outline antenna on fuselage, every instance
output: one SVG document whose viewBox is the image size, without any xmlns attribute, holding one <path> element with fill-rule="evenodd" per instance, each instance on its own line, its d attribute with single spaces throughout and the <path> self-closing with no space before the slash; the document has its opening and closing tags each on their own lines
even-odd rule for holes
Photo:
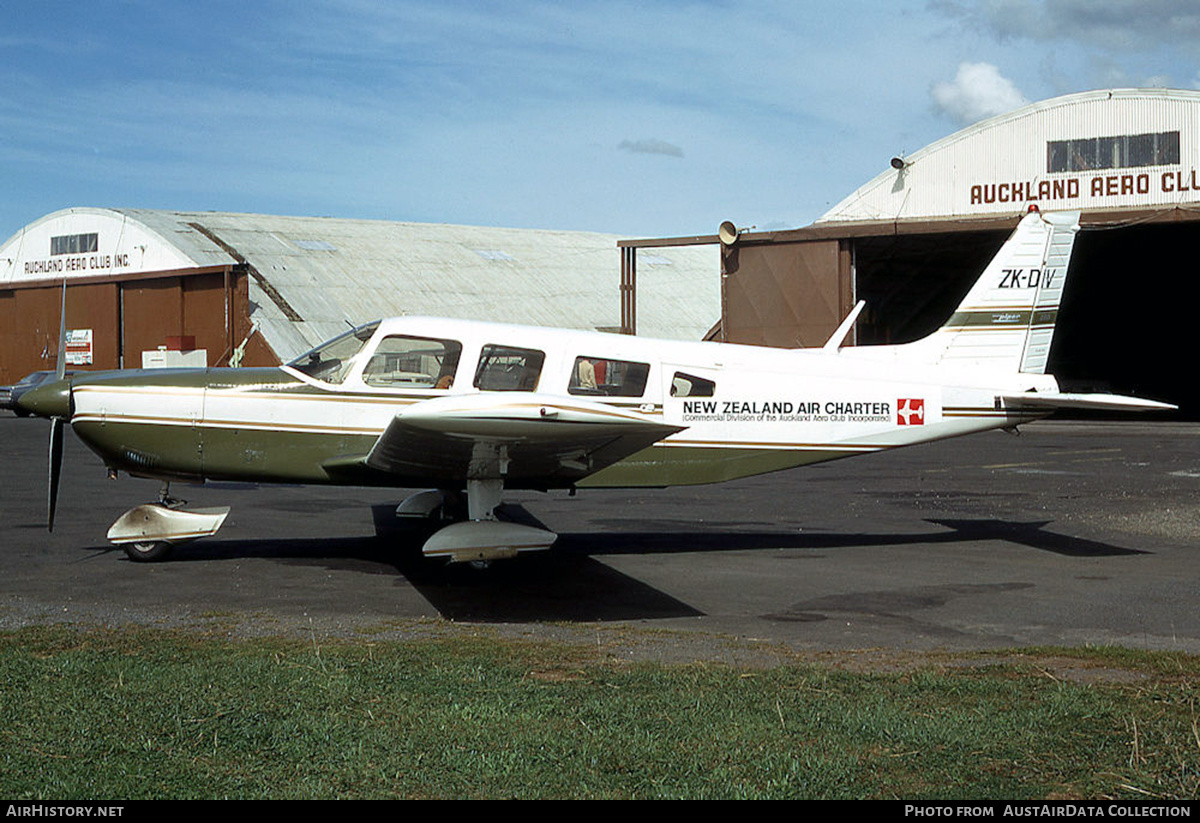
<svg viewBox="0 0 1200 823">
<path fill-rule="evenodd" d="M 866 304 L 864 300 L 859 300 L 839 326 L 822 347 L 824 351 L 831 353 L 835 353 L 840 349 L 843 342 L 853 326 L 858 316 Z"/>
</svg>

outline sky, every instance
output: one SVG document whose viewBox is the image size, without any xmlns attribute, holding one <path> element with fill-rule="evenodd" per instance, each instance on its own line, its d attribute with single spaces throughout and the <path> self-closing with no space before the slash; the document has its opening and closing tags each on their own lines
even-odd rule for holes
<svg viewBox="0 0 1200 823">
<path fill-rule="evenodd" d="M 235 0 L 0 0 L 0 239 L 51 211 L 77 206 L 229 211 L 606 232 L 633 238 L 712 234 L 723 219 L 762 231 L 805 226 L 888 166 L 891 156 L 913 152 L 970 124 L 1034 101 L 1091 89 L 1135 87 L 1200 88 L 1200 4 L 1190 0 L 1017 0 L 659 1 Z"/>
</svg>

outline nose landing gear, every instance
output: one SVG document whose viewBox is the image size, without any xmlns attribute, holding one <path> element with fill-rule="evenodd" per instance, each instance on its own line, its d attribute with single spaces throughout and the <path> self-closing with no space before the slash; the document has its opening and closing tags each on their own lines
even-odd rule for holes
<svg viewBox="0 0 1200 823">
<path fill-rule="evenodd" d="M 186 502 L 169 496 L 169 484 L 164 483 L 156 503 L 141 505 L 124 513 L 109 529 L 107 537 L 110 542 L 123 547 L 128 558 L 136 562 L 152 562 L 165 560 L 175 545 L 215 534 L 222 524 L 230 511 L 230 506 L 192 510 L 182 509 Z"/>
</svg>

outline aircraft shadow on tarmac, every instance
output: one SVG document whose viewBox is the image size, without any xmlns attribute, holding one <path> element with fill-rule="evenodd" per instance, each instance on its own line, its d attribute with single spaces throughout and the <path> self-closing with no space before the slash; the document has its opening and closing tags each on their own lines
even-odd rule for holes
<svg viewBox="0 0 1200 823">
<path fill-rule="evenodd" d="M 578 552 L 528 555 L 492 564 L 486 570 L 424 559 L 420 554 L 420 540 L 400 540 L 388 537 L 286 539 L 208 540 L 177 547 L 168 563 L 199 563 L 259 558 L 290 565 L 318 567 L 341 573 L 350 572 L 398 577 L 397 583 L 411 585 L 446 619 L 477 622 L 525 622 L 548 621 L 593 622 L 702 616 L 702 612 L 657 589 Z"/>
<path fill-rule="evenodd" d="M 618 531 L 563 533 L 553 550 L 492 564 L 486 571 L 429 561 L 420 556 L 420 534 L 395 528 L 391 506 L 377 506 L 374 511 L 378 533 L 377 537 L 285 539 L 209 540 L 179 547 L 170 562 L 206 562 L 254 557 L 292 564 L 379 575 L 399 575 L 420 593 L 444 618 L 472 622 L 609 621 L 702 616 L 697 609 L 596 559 L 608 555 L 800 549 L 830 549 L 1002 541 L 1073 557 L 1115 556 L 1147 553 L 1044 530 L 1051 521 L 1016 522 L 993 519 L 929 520 L 938 530 L 913 534 L 823 533 L 770 530 L 744 531 Z M 509 507 L 505 514 L 511 519 L 537 523 L 521 507 Z"/>
<path fill-rule="evenodd" d="M 1044 530 L 1051 520 L 1025 522 L 987 519 L 929 519 L 924 522 L 950 529 L 916 533 L 836 533 L 760 531 L 715 532 L 647 531 L 622 531 L 561 534 L 554 548 L 560 552 L 575 552 L 590 555 L 719 551 L 790 548 L 799 549 L 828 549 L 978 542 L 998 540 L 1066 556 L 1081 557 L 1121 556 L 1148 552 Z"/>
</svg>

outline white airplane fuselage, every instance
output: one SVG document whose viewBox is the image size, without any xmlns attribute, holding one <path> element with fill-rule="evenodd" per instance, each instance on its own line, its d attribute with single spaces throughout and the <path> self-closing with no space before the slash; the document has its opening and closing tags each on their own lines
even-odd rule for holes
<svg viewBox="0 0 1200 823">
<path fill-rule="evenodd" d="M 273 369 L 212 369 L 182 372 L 146 371 L 79 378 L 74 382 L 72 424 L 77 434 L 113 466 L 140 475 L 171 478 L 420 485 L 429 479 L 402 475 L 368 478 L 330 460 L 367 454 L 398 414 L 435 399 L 446 413 L 460 401 L 483 398 L 483 406 L 516 402 L 543 410 L 602 405 L 624 415 L 680 429 L 589 476 L 511 477 L 508 487 L 657 486 L 712 482 L 1022 423 L 1046 412 L 1003 408 L 997 394 L 1057 389 L 1053 377 L 898 364 L 894 347 L 783 350 L 728 344 L 656 340 L 610 334 L 428 318 L 397 318 L 381 321 L 335 384 L 289 365 Z M 450 341 L 462 346 L 450 388 L 435 388 L 432 374 L 406 372 L 393 381 L 370 377 L 377 350 L 389 339 Z M 543 359 L 531 384 L 480 389 L 476 375 L 486 348 L 535 353 Z M 579 386 L 579 361 L 645 370 L 640 390 L 601 381 L 594 387 Z"/>
</svg>

